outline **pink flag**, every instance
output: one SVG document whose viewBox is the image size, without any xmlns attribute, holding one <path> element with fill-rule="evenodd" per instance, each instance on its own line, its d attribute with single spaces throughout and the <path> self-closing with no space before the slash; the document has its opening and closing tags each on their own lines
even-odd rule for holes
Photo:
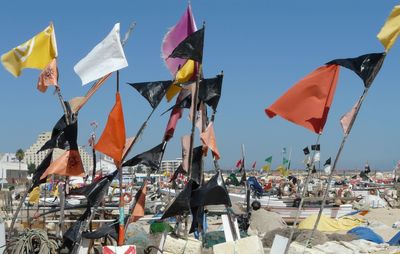
<svg viewBox="0 0 400 254">
<path fill-rule="evenodd" d="M 193 15 L 192 14 L 191 7 L 190 4 L 184 14 L 176 25 L 169 30 L 165 36 L 162 43 L 162 57 L 171 73 L 174 77 L 179 67 L 179 66 L 183 66 L 187 59 L 172 58 L 168 58 L 172 52 L 178 45 L 181 42 L 188 36 L 197 30 Z"/>
<path fill-rule="evenodd" d="M 212 152 L 216 160 L 218 160 L 220 159 L 220 155 L 217 147 L 214 130 L 213 128 L 213 124 L 214 123 L 210 122 L 205 131 L 199 135 L 204 146 L 209 147 Z"/>
<path fill-rule="evenodd" d="M 46 66 L 46 68 L 41 72 L 37 85 L 37 89 L 43 93 L 45 93 L 48 87 L 48 86 L 52 85 L 58 87 L 58 77 L 57 62 L 55 58 Z"/>
<path fill-rule="evenodd" d="M 349 133 L 350 129 L 349 130 L 350 124 L 357 110 L 358 104 L 359 106 L 359 102 L 358 100 L 354 106 L 353 106 L 351 110 L 341 117 L 340 121 L 344 134 L 346 135 Z"/>
<path fill-rule="evenodd" d="M 164 141 L 168 141 L 172 138 L 178 121 L 182 116 L 183 108 L 181 108 L 177 107 L 172 110 L 166 129 L 164 136 Z M 176 101 L 176 105 L 188 95 L 188 91 L 184 89 L 182 89 Z"/>
</svg>

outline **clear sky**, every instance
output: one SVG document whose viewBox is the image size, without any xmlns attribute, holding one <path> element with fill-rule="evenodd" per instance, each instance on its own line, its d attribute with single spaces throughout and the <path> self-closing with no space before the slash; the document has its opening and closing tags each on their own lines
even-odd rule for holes
<svg viewBox="0 0 400 254">
<path fill-rule="evenodd" d="M 205 77 L 213 77 L 223 69 L 225 75 L 222 94 L 215 123 L 215 130 L 223 168 L 232 168 L 241 156 L 241 144 L 245 145 L 247 167 L 256 160 L 261 167 L 265 158 L 272 155 L 274 168 L 282 159 L 282 147 L 292 148 L 292 167 L 302 168 L 303 153 L 302 148 L 315 142 L 316 135 L 306 129 L 279 118 L 268 119 L 263 111 L 297 81 L 318 67 L 333 59 L 352 57 L 384 50 L 376 36 L 397 1 L 338 0 L 334 1 L 309 0 L 305 1 L 277 1 L 193 0 L 191 4 L 198 28 L 204 20 L 207 26 L 206 31 L 203 63 Z M 82 87 L 80 79 L 73 71 L 73 66 L 110 32 L 115 22 L 121 22 L 121 37 L 131 23 L 136 20 L 137 26 L 124 50 L 130 66 L 121 71 L 121 92 L 128 135 L 134 135 L 152 108 L 134 89 L 124 83 L 163 80 L 172 78 L 160 56 L 161 41 L 168 28 L 175 25 L 187 7 L 187 1 L 48 1 L 42 1 L 2 2 L 0 50 L 1 54 L 24 42 L 42 30 L 53 20 L 55 28 L 59 55 L 60 84 L 65 100 L 85 94 L 91 85 Z M 362 168 L 367 160 L 373 168 L 393 169 L 393 161 L 400 160 L 399 143 L 399 101 L 400 41 L 392 48 L 365 101 L 344 149 L 338 168 Z M 63 112 L 52 88 L 44 95 L 35 88 L 40 71 L 26 69 L 20 78 L 15 78 L 1 66 L 0 71 L 0 152 L 14 152 L 19 148 L 27 149 L 42 131 L 50 131 Z M 321 159 L 323 163 L 330 155 L 334 158 L 343 135 L 339 122 L 340 117 L 352 107 L 363 91 L 363 83 L 354 73 L 346 69 L 341 69 L 337 90 L 321 140 Z M 115 100 L 115 76 L 99 90 L 79 113 L 79 145 L 86 145 L 91 130 L 90 121 L 97 121 L 100 125 L 96 133 L 100 135 Z M 161 141 L 169 115 L 159 116 L 169 105 L 163 100 L 145 131 L 143 138 L 133 150 L 131 156 L 155 146 Z M 167 150 L 164 159 L 173 159 L 180 156 L 180 137 L 191 130 L 186 111 Z M 199 144 L 198 132 L 195 144 Z"/>
</svg>

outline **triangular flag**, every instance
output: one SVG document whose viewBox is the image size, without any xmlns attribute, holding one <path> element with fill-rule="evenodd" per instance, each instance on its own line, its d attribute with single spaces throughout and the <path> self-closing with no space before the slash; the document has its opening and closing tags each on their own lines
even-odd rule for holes
<svg viewBox="0 0 400 254">
<path fill-rule="evenodd" d="M 340 59 L 333 60 L 326 64 L 336 64 L 342 66 L 351 70 L 355 72 L 363 81 L 365 87 L 370 87 L 370 86 L 378 73 L 382 65 L 386 55 L 385 53 L 371 53 L 354 58 Z"/>
<path fill-rule="evenodd" d="M 174 49 L 169 57 L 169 58 L 173 58 L 190 59 L 200 63 L 202 63 L 203 54 L 204 36 L 204 32 L 205 28 L 204 27 L 191 34 L 186 38 Z"/>
<path fill-rule="evenodd" d="M 46 67 L 41 73 L 37 84 L 37 89 L 43 93 L 47 91 L 48 86 L 52 85 L 58 87 L 58 71 L 56 58 L 54 58 Z"/>
<path fill-rule="evenodd" d="M 270 156 L 264 160 L 267 161 L 265 162 L 272 163 L 272 156 Z"/>
<path fill-rule="evenodd" d="M 170 111 L 176 108 L 182 109 L 185 108 L 190 108 L 191 106 L 192 101 L 192 97 L 193 96 L 189 95 L 187 96 L 182 100 L 178 103 L 177 103 L 162 113 L 161 116 Z"/>
<path fill-rule="evenodd" d="M 215 135 L 213 126 L 213 122 L 210 122 L 205 131 L 199 135 L 204 146 L 208 147 L 212 152 L 216 160 L 218 160 L 220 159 L 220 155 L 217 147 Z"/>
<path fill-rule="evenodd" d="M 129 222 L 135 222 L 139 219 L 144 216 L 145 212 L 145 204 L 147 189 L 147 180 L 144 180 L 144 182 L 142 186 L 137 193 L 135 199 L 136 202 L 132 213 L 129 218 Z"/>
<path fill-rule="evenodd" d="M 109 156 L 114 159 L 117 163 L 122 161 L 122 156 L 125 144 L 126 138 L 124 119 L 122 104 L 119 92 L 116 92 L 116 102 L 112 110 L 109 115 L 106 126 L 98 142 L 94 148 L 98 151 Z"/>
<path fill-rule="evenodd" d="M 268 172 L 270 169 L 270 165 L 268 164 L 265 165 L 261 168 L 266 172 Z"/>
<path fill-rule="evenodd" d="M 323 166 L 330 165 L 331 165 L 331 157 L 328 159 L 327 159 Z"/>
<path fill-rule="evenodd" d="M 180 92 L 182 88 L 179 84 L 182 84 L 187 82 L 191 80 L 193 80 L 194 77 L 196 72 L 195 63 L 193 60 L 187 60 L 187 61 L 178 71 L 175 76 L 174 84 L 170 86 L 166 93 L 166 98 L 168 102 L 171 101 L 174 96 Z"/>
<path fill-rule="evenodd" d="M 252 166 L 253 171 L 256 167 L 256 161 L 254 161 L 254 164 L 253 162 Z"/>
<path fill-rule="evenodd" d="M 308 155 L 310 152 L 308 146 L 303 149 L 304 155 Z"/>
<path fill-rule="evenodd" d="M 74 70 L 79 77 L 80 77 L 82 81 L 82 85 L 86 84 L 100 78 L 109 73 L 119 70 L 128 66 L 128 63 L 125 56 L 120 39 L 120 24 L 118 23 L 114 25 L 112 30 L 103 41 L 98 44 L 82 59 L 74 66 Z"/>
<path fill-rule="evenodd" d="M 132 83 L 127 83 L 130 85 L 138 91 L 150 104 L 153 109 L 157 107 L 166 93 L 172 83 L 172 81 L 168 80 L 170 81 L 156 81 L 152 82 Z"/>
<path fill-rule="evenodd" d="M 265 111 L 269 118 L 279 115 L 285 119 L 308 129 L 318 134 L 322 133 L 335 92 L 339 73 L 339 66 L 335 65 L 326 65 L 317 69 L 297 83 L 275 102 L 269 107 Z"/>
<path fill-rule="evenodd" d="M 239 160 L 238 160 L 236 164 L 236 168 L 241 168 L 242 164 L 242 159 L 241 159 Z"/>
<path fill-rule="evenodd" d="M 189 181 L 185 186 L 183 190 L 168 204 L 164 211 L 164 213 L 161 218 L 162 220 L 170 217 L 178 215 L 182 215 L 190 211 L 190 200 L 192 193 L 192 187 L 195 183 L 194 184 L 193 180 L 189 180 Z"/>
<path fill-rule="evenodd" d="M 216 111 L 221 95 L 223 76 L 224 75 L 218 75 L 214 78 L 206 79 L 204 79 L 200 81 L 199 90 L 199 99 L 204 102 L 209 106 L 215 111 Z"/>
<path fill-rule="evenodd" d="M 177 46 L 181 42 L 188 36 L 197 30 L 194 18 L 192 12 L 190 4 L 177 24 L 168 31 L 164 37 L 162 44 L 162 57 L 171 73 L 174 77 L 178 70 L 179 66 L 183 67 L 186 61 L 187 60 L 175 58 L 167 58 Z"/>
<path fill-rule="evenodd" d="M 42 179 L 41 177 L 46 170 L 50 165 L 52 160 L 53 150 L 51 150 L 45 157 L 43 160 L 36 169 L 33 175 L 32 180 L 32 185 L 28 192 L 30 192 L 36 187 L 43 183 L 46 183 L 46 177 Z"/>
<path fill-rule="evenodd" d="M 389 51 L 395 42 L 400 32 L 400 5 L 396 5 L 392 10 L 384 25 L 381 29 L 377 36 L 377 37 L 383 45 L 385 48 L 387 53 Z"/>
<path fill-rule="evenodd" d="M 67 176 L 84 176 L 84 170 L 81 158 L 78 150 L 68 150 L 70 151 L 65 151 L 59 158 L 52 162 L 40 178 L 40 179 L 44 179 L 49 175 L 53 174 Z"/>
<path fill-rule="evenodd" d="M 122 164 L 123 167 L 130 166 L 134 166 L 140 164 L 141 164 L 145 165 L 149 167 L 154 171 L 158 170 L 160 166 L 161 161 L 161 157 L 165 147 L 165 142 L 162 142 L 162 143 L 156 146 L 149 150 L 135 156 Z"/>
<path fill-rule="evenodd" d="M 3 65 L 10 73 L 16 77 L 20 76 L 23 69 L 28 68 L 40 69 L 41 70 L 45 69 L 51 60 L 57 57 L 57 48 L 55 36 L 54 28 L 52 24 L 51 24 L 41 32 L 26 42 L 18 46 L 6 53 L 1 56 L 1 61 Z"/>
<path fill-rule="evenodd" d="M 326 165 L 324 168 L 324 170 L 325 174 L 329 175 L 331 172 L 332 166 L 330 165 Z"/>
<path fill-rule="evenodd" d="M 357 113 L 357 108 L 360 104 L 360 100 L 359 99 L 356 103 L 349 112 L 348 112 L 341 117 L 340 121 L 343 131 L 345 135 L 348 135 L 351 129 L 350 127 L 352 119 L 354 118 L 356 111 Z"/>
</svg>

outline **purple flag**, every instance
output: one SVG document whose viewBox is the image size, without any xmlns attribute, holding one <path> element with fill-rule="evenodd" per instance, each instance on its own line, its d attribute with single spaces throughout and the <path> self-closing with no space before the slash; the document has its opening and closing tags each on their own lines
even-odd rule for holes
<svg viewBox="0 0 400 254">
<path fill-rule="evenodd" d="M 197 30 L 193 15 L 192 16 L 191 6 L 189 5 L 186 11 L 177 24 L 168 31 L 165 36 L 162 43 L 162 57 L 171 73 L 174 77 L 178 70 L 179 66 L 183 66 L 187 59 L 172 58 L 168 58 L 172 52 L 178 45 L 182 41 L 188 36 Z"/>
</svg>

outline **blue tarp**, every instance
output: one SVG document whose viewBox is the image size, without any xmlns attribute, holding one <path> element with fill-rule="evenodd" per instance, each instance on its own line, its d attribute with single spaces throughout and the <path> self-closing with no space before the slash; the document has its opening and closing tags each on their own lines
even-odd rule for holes
<svg viewBox="0 0 400 254">
<path fill-rule="evenodd" d="M 347 232 L 348 234 L 352 234 L 358 236 L 359 239 L 363 239 L 374 242 L 379 244 L 384 242 L 383 238 L 377 234 L 372 230 L 370 228 L 364 227 L 355 227 Z"/>
<path fill-rule="evenodd" d="M 393 237 L 390 241 L 387 242 L 387 243 L 392 246 L 399 246 L 400 244 L 400 232 L 399 232 L 394 236 Z"/>
</svg>

